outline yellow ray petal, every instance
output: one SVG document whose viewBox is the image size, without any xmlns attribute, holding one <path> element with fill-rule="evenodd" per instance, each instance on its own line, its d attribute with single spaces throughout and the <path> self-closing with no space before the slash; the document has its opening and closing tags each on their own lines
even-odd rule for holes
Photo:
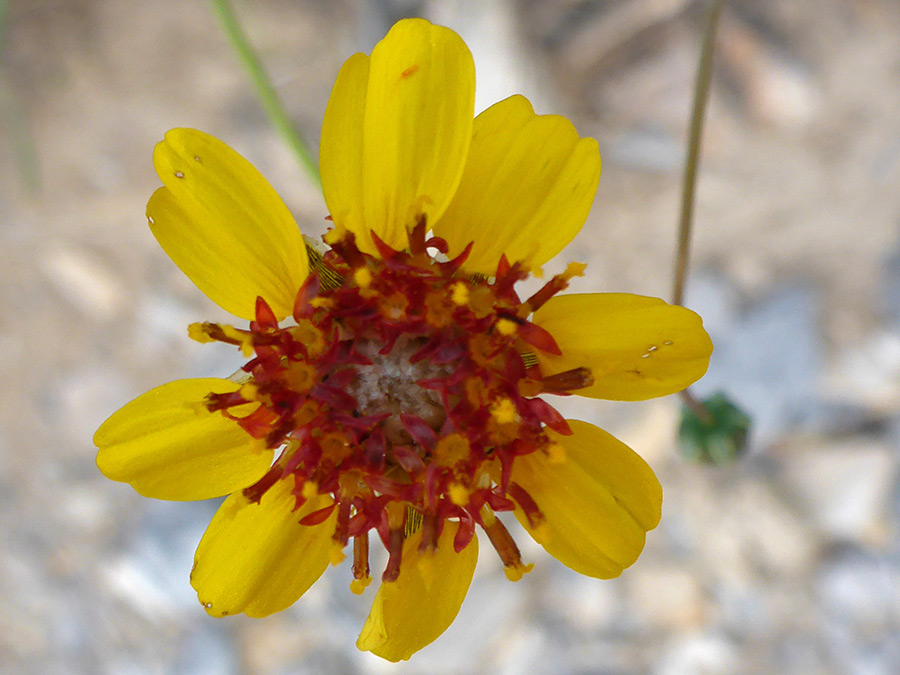
<svg viewBox="0 0 900 675">
<path fill-rule="evenodd" d="M 369 74 L 369 57 L 361 52 L 350 57 L 341 68 L 328 102 L 322 125 L 319 163 L 324 195 L 332 220 L 337 228 L 349 228 L 363 241 L 362 184 L 363 129 L 367 86 Z"/>
<path fill-rule="evenodd" d="M 299 520 L 314 511 L 329 506 L 332 498 L 318 494 L 295 511 L 294 480 L 289 478 L 280 480 L 265 493 L 259 503 L 250 503 L 239 493 L 230 496 L 222 505 L 212 520 L 197 549 L 191 583 L 207 612 L 218 617 L 242 612 L 252 617 L 263 617 L 287 608 L 303 595 L 322 574 L 330 562 L 336 511 L 323 523 L 310 526 L 299 525 Z"/>
<path fill-rule="evenodd" d="M 582 574 L 600 578 L 616 577 L 637 559 L 645 544 L 645 532 L 655 528 L 660 518 L 662 491 L 653 471 L 635 452 L 606 432 L 585 422 L 568 420 L 574 435 L 564 436 L 548 430 L 548 435 L 564 449 L 564 458 L 551 457 L 539 452 L 516 458 L 511 478 L 530 494 L 547 521 L 538 528 L 533 527 L 521 509 L 516 509 L 516 516 L 522 524 L 547 551 L 565 565 Z"/>
<path fill-rule="evenodd" d="M 242 156 L 214 137 L 193 129 L 172 129 L 154 149 L 154 165 L 165 187 L 154 192 L 146 208 L 152 233 L 171 259 L 208 297 L 230 313 L 245 319 L 253 319 L 257 295 L 264 297 L 280 320 L 291 313 L 296 293 L 308 274 L 308 261 L 303 238 L 290 212 L 263 176 Z"/>
<path fill-rule="evenodd" d="M 457 615 L 471 583 L 478 557 L 477 539 L 473 538 L 469 545 L 458 554 L 453 550 L 453 540 L 459 526 L 456 522 L 446 522 L 433 557 L 424 557 L 417 551 L 422 535 L 420 530 L 405 542 L 399 576 L 395 582 L 383 582 L 374 600 L 372 608 L 357 642 L 357 647 L 393 662 L 409 659 L 414 653 L 437 639 L 450 625 Z"/>
<path fill-rule="evenodd" d="M 700 378 L 707 369 L 713 346 L 697 314 L 682 307 L 667 304 L 660 299 L 628 294 L 603 293 L 599 294 L 573 294 L 553 297 L 535 313 L 534 322 L 551 333 L 562 351 L 562 356 L 553 356 L 541 352 L 537 354 L 544 375 L 550 375 L 579 367 L 589 367 L 596 381 L 591 387 L 573 392 L 581 396 L 614 400 L 642 400 L 670 394 L 681 390 Z"/>
<path fill-rule="evenodd" d="M 470 142 L 474 107 L 474 67 L 470 52 L 457 33 L 421 19 L 400 20 L 374 48 L 367 67 L 363 55 L 352 56 L 342 70 L 326 112 L 321 145 L 321 162 L 326 198 L 337 226 L 347 228 L 355 233 L 361 250 L 375 252 L 369 233 L 372 229 L 388 244 L 399 249 L 407 247 L 407 231 L 423 214 L 429 224 L 436 222 L 446 208 L 459 181 Z M 365 102 L 358 100 L 365 84 Z M 334 181 L 346 181 L 346 185 L 335 185 Z"/>
<path fill-rule="evenodd" d="M 98 447 L 97 464 L 102 473 L 111 479 L 130 483 L 140 494 L 158 499 L 195 500 L 217 497 L 251 485 L 267 471 L 274 452 L 252 446 L 250 436 L 234 422 L 217 413 L 210 413 L 201 403 L 207 394 L 234 392 L 240 385 L 224 379 L 204 378 L 179 380 L 157 387 L 127 404 L 103 423 L 94 436 L 94 442 Z"/>
<path fill-rule="evenodd" d="M 472 143 L 461 182 L 452 202 L 435 228 L 435 233 L 448 241 L 450 257 L 457 255 L 471 242 L 475 244 L 465 266 L 468 271 L 492 275 L 502 253 L 512 262 L 520 261 L 530 268 L 541 266 L 562 250 L 580 230 L 590 210 L 599 181 L 601 162 L 596 140 L 580 137 L 571 122 L 559 115 L 536 115 L 528 99 L 515 95 L 496 104 L 479 114 L 474 123 Z"/>
<path fill-rule="evenodd" d="M 365 224 L 393 247 L 406 247 L 406 232 L 423 214 L 430 225 L 436 222 L 446 209 L 460 180 L 471 140 L 474 109 L 475 72 L 471 54 L 462 39 L 451 30 L 420 19 L 409 19 L 398 22 L 372 51 L 364 128 L 363 166 Z"/>
</svg>

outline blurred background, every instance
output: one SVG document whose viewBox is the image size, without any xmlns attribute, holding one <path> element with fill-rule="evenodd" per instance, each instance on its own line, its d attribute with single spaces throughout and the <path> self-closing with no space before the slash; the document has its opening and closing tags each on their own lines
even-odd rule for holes
<svg viewBox="0 0 900 675">
<path fill-rule="evenodd" d="M 168 260 L 145 227 L 145 202 L 159 183 L 151 164 L 152 147 L 171 126 L 193 126 L 214 134 L 247 156 L 274 184 L 309 235 L 324 232 L 325 206 L 267 120 L 209 4 L 197 0 L 15 0 L 9 3 L 0 55 L 0 352 L 0 669 L 5 673 L 579 673 L 900 673 L 900 562 L 898 464 L 900 405 L 900 3 L 890 0 L 730 0 L 722 17 L 697 199 L 695 248 L 687 304 L 701 313 L 717 347 L 708 376 L 695 388 L 701 395 L 722 388 L 755 418 L 750 448 L 741 460 L 726 466 L 702 465 L 681 457 L 674 439 L 679 415 L 676 398 L 624 405 L 572 403 L 566 409 L 617 434 L 649 460 L 665 488 L 663 519 L 638 563 L 613 582 L 579 578 L 519 535 L 533 572 L 516 585 L 506 581 L 495 555 L 487 551 L 459 618 L 442 639 L 396 667 L 353 647 L 372 598 L 349 594 L 349 567 L 333 568 L 295 607 L 265 620 L 208 618 L 187 582 L 194 548 L 217 504 L 152 502 L 101 476 L 94 465 L 93 431 L 117 407 L 150 387 L 179 377 L 230 374 L 240 361 L 228 348 L 188 341 L 186 325 L 197 320 L 228 320 Z M 529 97 L 539 112 L 562 112 L 600 143 L 604 172 L 591 218 L 561 259 L 590 263 L 572 290 L 622 291 L 669 297 L 682 165 L 704 3 L 692 0 L 487 0 L 477 1 L 243 0 L 235 8 L 296 124 L 315 152 L 329 89 L 345 57 L 370 49 L 398 17 L 420 14 L 459 31 L 473 51 L 478 75 L 478 110 L 517 91 Z"/>
</svg>

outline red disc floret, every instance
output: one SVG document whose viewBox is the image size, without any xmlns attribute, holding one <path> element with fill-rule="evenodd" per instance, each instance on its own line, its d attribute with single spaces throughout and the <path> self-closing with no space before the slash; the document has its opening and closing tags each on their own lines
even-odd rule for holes
<svg viewBox="0 0 900 675">
<path fill-rule="evenodd" d="M 544 378 L 529 351 L 561 353 L 551 334 L 528 320 L 533 310 L 567 285 L 580 268 L 552 278 L 541 290 L 523 303 L 513 287 L 528 276 L 524 268 L 501 257 L 494 279 L 466 274 L 462 269 L 470 248 L 454 259 L 439 261 L 430 252 L 447 253 L 445 241 L 427 237 L 424 221 L 410 232 L 410 250 L 395 251 L 372 234 L 379 257 L 360 251 L 351 233 L 330 233 L 331 250 L 314 260 L 313 271 L 297 294 L 292 321 L 281 326 L 264 298 L 257 299 L 256 316 L 246 331 L 215 324 L 200 325 L 207 339 L 239 345 L 254 357 L 242 368 L 246 375 L 237 392 L 208 395 L 206 407 L 232 418 L 253 438 L 278 452 L 275 462 L 263 478 L 243 491 L 245 498 L 257 502 L 276 481 L 292 480 L 298 508 L 317 493 L 332 496 L 332 504 L 307 515 L 299 522 L 316 527 L 336 514 L 333 538 L 341 549 L 353 538 L 353 577 L 368 581 L 368 535 L 374 529 L 390 554 L 383 578 L 390 581 L 398 576 L 403 540 L 421 528 L 421 551 L 433 549 L 448 518 L 461 523 L 454 544 L 458 552 L 469 543 L 478 525 L 485 530 L 509 572 L 524 571 L 516 545 L 493 513 L 521 507 L 531 522 L 542 519 L 537 506 L 525 490 L 510 481 L 515 458 L 549 449 L 546 427 L 566 435 L 571 432 L 561 415 L 537 395 L 541 393 L 563 394 L 592 384 L 590 370 L 582 368 Z"/>
</svg>

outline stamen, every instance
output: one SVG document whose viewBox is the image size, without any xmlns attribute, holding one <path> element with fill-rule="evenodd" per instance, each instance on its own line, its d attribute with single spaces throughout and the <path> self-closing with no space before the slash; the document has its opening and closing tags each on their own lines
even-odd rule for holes
<svg viewBox="0 0 900 675">
<path fill-rule="evenodd" d="M 348 499 L 340 499 L 338 507 L 338 513 L 336 526 L 333 536 L 333 540 L 338 550 L 342 550 L 346 545 L 349 539 L 349 524 L 352 502 Z"/>
<path fill-rule="evenodd" d="M 517 329 L 517 323 L 507 318 L 500 317 L 496 324 L 496 328 L 501 335 L 507 336 L 511 336 L 515 334 Z"/>
<path fill-rule="evenodd" d="M 206 328 L 215 324 L 195 322 L 190 324 L 188 327 L 188 335 L 190 339 L 200 343 L 210 343 L 217 340 L 209 334 L 211 333 Z"/>
<path fill-rule="evenodd" d="M 470 490 L 460 483 L 451 483 L 448 488 L 448 495 L 452 503 L 460 507 L 465 507 L 469 505 L 471 494 Z"/>
<path fill-rule="evenodd" d="M 584 263 L 570 263 L 564 273 L 555 276 L 551 279 L 537 292 L 530 297 L 523 305 L 524 316 L 534 312 L 546 303 L 546 301 L 561 291 L 567 288 L 571 279 L 575 276 L 583 276 L 585 267 Z"/>
<path fill-rule="evenodd" d="M 590 369 L 585 367 L 580 367 L 542 378 L 539 382 L 541 393 L 549 393 L 560 394 L 578 390 L 594 385 L 594 378 Z"/>
<path fill-rule="evenodd" d="M 201 343 L 206 343 L 214 341 L 230 344 L 240 347 L 245 356 L 252 354 L 252 332 L 238 329 L 231 326 L 207 322 L 191 324 L 188 329 L 189 338 Z"/>
<path fill-rule="evenodd" d="M 345 229 L 337 240 L 327 242 L 331 247 L 347 264 L 352 270 L 361 267 L 365 264 L 365 259 L 364 254 L 360 251 L 355 242 L 355 236 L 353 232 Z"/>
<path fill-rule="evenodd" d="M 422 516 L 422 538 L 418 548 L 419 554 L 424 554 L 433 551 L 437 548 L 438 532 L 438 527 L 437 516 L 429 513 Z"/>
<path fill-rule="evenodd" d="M 439 438 L 434 450 L 434 458 L 439 465 L 450 467 L 454 466 L 459 462 L 469 458 L 471 445 L 465 435 L 458 433 L 453 433 Z"/>
<path fill-rule="evenodd" d="M 533 567 L 533 563 L 527 566 L 522 563 L 521 554 L 512 537 L 501 521 L 497 519 L 489 507 L 485 506 L 481 511 L 481 515 L 486 533 L 504 565 L 506 576 L 512 581 L 518 581 L 526 573 L 530 572 Z"/>
<path fill-rule="evenodd" d="M 427 219 L 425 214 L 418 214 L 416 217 L 416 224 L 409 232 L 409 249 L 411 254 L 415 257 L 419 257 L 426 256 L 426 221 Z"/>
<path fill-rule="evenodd" d="M 382 576 L 382 582 L 390 582 L 394 581 L 398 578 L 402 559 L 402 552 L 404 540 L 403 529 L 389 529 L 388 550 L 389 558 Z"/>
<path fill-rule="evenodd" d="M 451 299 L 454 304 L 458 306 L 464 306 L 468 304 L 469 300 L 469 290 L 463 281 L 457 281 L 451 288 L 452 293 L 451 295 Z"/>
<path fill-rule="evenodd" d="M 283 469 L 276 464 L 261 478 L 253 485 L 242 490 L 242 494 L 248 501 L 252 502 L 259 503 L 265 492 L 281 478 L 283 474 Z"/>
<path fill-rule="evenodd" d="M 504 397 L 496 401 L 491 407 L 491 413 L 495 420 L 500 424 L 507 424 L 515 422 L 518 416 L 517 410 L 513 402 L 508 398 Z"/>
<path fill-rule="evenodd" d="M 352 571 L 354 579 L 350 586 L 352 593 L 360 595 L 371 582 L 370 568 L 369 563 L 369 536 L 367 532 L 353 538 L 353 560 Z"/>
<path fill-rule="evenodd" d="M 353 278 L 356 284 L 361 288 L 366 289 L 371 285 L 372 279 L 372 275 L 370 271 L 367 267 L 359 267 L 353 271 Z"/>
<path fill-rule="evenodd" d="M 508 489 L 510 496 L 515 500 L 525 515 L 531 528 L 532 536 L 540 543 L 545 540 L 546 534 L 546 520 L 544 515 L 534 501 L 529 493 L 516 483 L 511 482 Z"/>
</svg>

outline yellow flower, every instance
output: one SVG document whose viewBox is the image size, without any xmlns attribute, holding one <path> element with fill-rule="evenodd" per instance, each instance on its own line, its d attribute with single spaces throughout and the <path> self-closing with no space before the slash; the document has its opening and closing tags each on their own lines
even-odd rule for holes
<svg viewBox="0 0 900 675">
<path fill-rule="evenodd" d="M 531 569 L 496 513 L 510 511 L 551 555 L 583 575 L 612 578 L 635 561 L 660 517 L 661 488 L 649 466 L 623 443 L 588 423 L 564 419 L 539 395 L 572 393 L 595 398 L 639 400 L 677 392 L 704 374 L 712 348 L 698 315 L 657 299 L 625 294 L 559 294 L 584 267 L 574 263 L 524 301 L 514 287 L 568 244 L 585 222 L 600 176 L 597 141 L 579 137 L 572 124 L 560 116 L 536 115 L 526 99 L 514 95 L 473 118 L 474 68 L 468 48 L 453 31 L 416 18 L 397 23 L 370 55 L 354 54 L 340 70 L 323 122 L 320 167 L 332 224 L 324 255 L 308 248 L 289 211 L 263 177 L 234 150 L 198 130 L 172 129 L 154 151 L 154 163 L 163 184 L 146 207 L 151 230 L 165 251 L 209 298 L 249 323 L 248 329 L 202 322 L 189 328 L 192 338 L 235 345 L 250 358 L 240 378 L 179 380 L 156 388 L 121 408 L 95 434 L 100 471 L 150 497 L 185 501 L 228 495 L 199 544 L 191 581 L 209 614 L 263 617 L 292 605 L 351 546 L 353 591 L 361 594 L 370 581 L 369 548 L 372 532 L 389 553 L 381 584 L 357 645 L 392 661 L 404 659 L 435 639 L 451 624 L 472 582 L 480 528 L 514 581 Z"/>
</svg>

